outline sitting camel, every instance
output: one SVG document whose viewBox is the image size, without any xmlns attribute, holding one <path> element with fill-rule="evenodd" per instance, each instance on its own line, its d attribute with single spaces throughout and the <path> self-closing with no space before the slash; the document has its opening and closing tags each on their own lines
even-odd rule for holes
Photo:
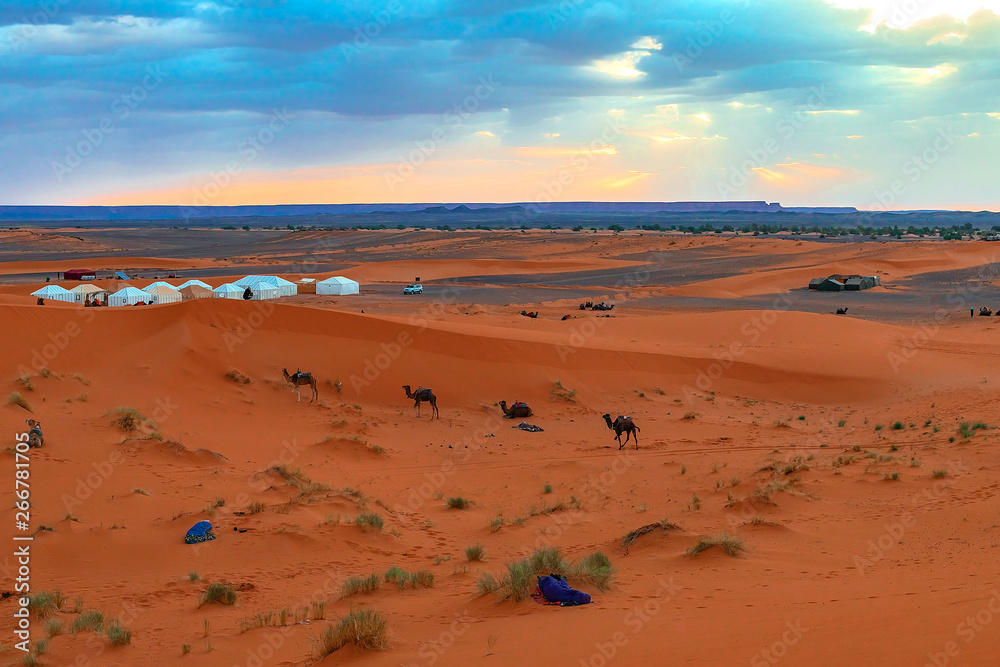
<svg viewBox="0 0 1000 667">
<path fill-rule="evenodd" d="M 284 378 L 287 382 L 292 383 L 296 391 L 298 401 L 300 401 L 300 387 L 307 385 L 311 386 L 312 392 L 312 398 L 310 402 L 318 398 L 317 382 L 310 372 L 303 373 L 297 370 L 295 374 L 289 375 L 286 369 L 282 369 Z"/>
<path fill-rule="evenodd" d="M 30 427 L 29 434 L 28 445 L 30 448 L 41 447 L 44 442 L 40 422 L 33 419 L 26 419 L 26 424 Z"/>
<path fill-rule="evenodd" d="M 846 314 L 848 308 L 846 307 L 842 308 L 838 308 L 837 307 L 836 314 L 840 315 L 842 314 Z"/>
<path fill-rule="evenodd" d="M 533 413 L 531 409 L 526 403 L 520 402 L 513 403 L 509 409 L 505 401 L 500 401 L 499 405 L 504 413 L 505 418 L 524 418 L 533 416 Z"/>
<path fill-rule="evenodd" d="M 608 428 L 616 432 L 616 439 L 619 443 L 621 450 L 628 441 L 629 437 L 633 437 L 636 445 L 636 449 L 638 450 L 637 434 L 640 430 L 633 422 L 632 418 L 620 415 L 612 422 L 609 413 L 602 416 L 607 424 Z M 625 444 L 620 440 L 620 436 L 623 432 L 627 434 Z"/>
<path fill-rule="evenodd" d="M 421 402 L 429 402 L 432 407 L 432 420 L 436 414 L 439 419 L 439 414 L 436 402 L 436 397 L 430 388 L 418 387 L 417 392 L 411 392 L 411 385 L 403 385 L 407 398 L 415 400 L 414 406 L 416 411 L 418 419 L 420 415 L 420 409 L 419 407 Z"/>
</svg>

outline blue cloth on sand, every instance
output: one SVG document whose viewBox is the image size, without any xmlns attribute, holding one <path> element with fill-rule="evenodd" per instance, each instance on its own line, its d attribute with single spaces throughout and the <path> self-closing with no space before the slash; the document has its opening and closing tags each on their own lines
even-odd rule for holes
<svg viewBox="0 0 1000 667">
<path fill-rule="evenodd" d="M 214 540 L 216 536 L 211 533 L 213 527 L 211 523 L 205 520 L 198 522 L 191 528 L 187 532 L 185 536 L 185 543 L 191 544 Z"/>
<path fill-rule="evenodd" d="M 570 606 L 591 603 L 591 595 L 572 589 L 565 580 L 551 576 L 538 576 L 538 587 L 547 601 L 559 603 L 563 606 Z"/>
</svg>

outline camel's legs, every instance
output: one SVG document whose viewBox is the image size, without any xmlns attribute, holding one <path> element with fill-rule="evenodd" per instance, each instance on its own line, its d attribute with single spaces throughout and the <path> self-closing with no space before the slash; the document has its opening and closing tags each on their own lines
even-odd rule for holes
<svg viewBox="0 0 1000 667">
<path fill-rule="evenodd" d="M 300 401 L 300 388 L 298 384 L 295 385 L 297 396 L 297 402 Z"/>
</svg>

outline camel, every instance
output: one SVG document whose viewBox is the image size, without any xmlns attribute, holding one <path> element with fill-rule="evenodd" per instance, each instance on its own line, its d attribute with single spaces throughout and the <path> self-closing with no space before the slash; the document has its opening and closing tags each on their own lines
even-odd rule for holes
<svg viewBox="0 0 1000 667">
<path fill-rule="evenodd" d="M 317 382 L 311 373 L 302 373 L 297 370 L 295 374 L 289 375 L 286 369 L 282 368 L 283 376 L 286 381 L 293 384 L 295 388 L 297 396 L 297 400 L 300 401 L 300 387 L 306 385 L 310 385 L 312 390 L 312 398 L 310 402 L 318 398 Z"/>
<path fill-rule="evenodd" d="M 25 419 L 26 423 L 30 428 L 29 433 L 28 446 L 32 448 L 42 446 L 44 442 L 40 422 L 33 419 Z"/>
<path fill-rule="evenodd" d="M 629 437 L 633 437 L 638 451 L 638 445 L 637 434 L 640 430 L 633 422 L 632 418 L 620 415 L 612 422 L 609 413 L 602 416 L 607 424 L 608 428 L 616 432 L 616 439 L 619 443 L 620 451 L 628 441 Z M 620 436 L 623 432 L 627 434 L 625 444 L 620 440 Z"/>
<path fill-rule="evenodd" d="M 507 405 L 505 401 L 500 401 L 499 405 L 504 413 L 505 418 L 524 418 L 533 416 L 533 413 L 531 409 L 526 403 L 516 402 L 508 409 Z"/>
<path fill-rule="evenodd" d="M 420 402 L 429 402 L 432 407 L 432 420 L 436 414 L 439 419 L 439 414 L 436 402 L 436 397 L 430 388 L 418 387 L 417 392 L 411 392 L 411 385 L 404 385 L 401 387 L 405 390 L 407 398 L 415 400 L 414 406 L 419 419 L 420 415 Z"/>
</svg>

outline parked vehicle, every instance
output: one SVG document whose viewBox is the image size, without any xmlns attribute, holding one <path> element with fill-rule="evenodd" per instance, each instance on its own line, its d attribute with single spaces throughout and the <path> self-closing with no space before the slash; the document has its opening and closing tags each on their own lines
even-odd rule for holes
<svg viewBox="0 0 1000 667">
<path fill-rule="evenodd" d="M 404 287 L 403 292 L 405 294 L 421 294 L 423 290 L 422 285 L 418 284 L 412 284 Z"/>
</svg>

